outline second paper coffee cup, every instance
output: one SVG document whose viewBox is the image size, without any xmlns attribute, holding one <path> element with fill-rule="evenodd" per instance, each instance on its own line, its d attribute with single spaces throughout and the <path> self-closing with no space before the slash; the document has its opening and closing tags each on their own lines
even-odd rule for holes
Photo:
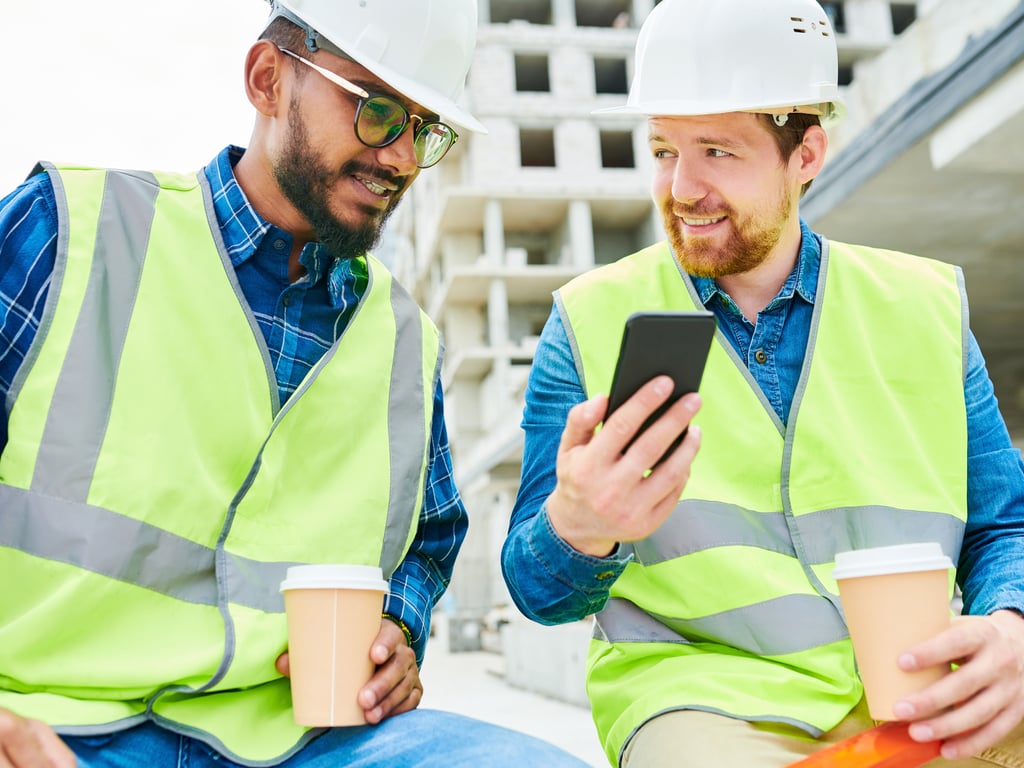
<svg viewBox="0 0 1024 768">
<path fill-rule="evenodd" d="M 950 671 L 947 664 L 911 672 L 902 672 L 897 663 L 899 654 L 914 645 L 932 637 L 948 627 L 950 621 L 949 570 L 953 565 L 938 543 L 930 542 L 881 547 L 836 553 L 833 577 L 837 582 L 856 661 L 863 684 L 871 717 L 876 720 L 894 720 L 893 705 L 903 696 L 923 689 Z"/>
<path fill-rule="evenodd" d="M 357 701 L 357 694 L 373 675 L 374 665 L 369 656 L 370 647 L 380 629 L 384 595 L 389 591 L 380 568 L 354 565 L 306 565 L 290 567 L 281 585 L 286 607 L 291 685 L 295 723 L 308 726 L 365 725 L 364 711 Z"/>
</svg>

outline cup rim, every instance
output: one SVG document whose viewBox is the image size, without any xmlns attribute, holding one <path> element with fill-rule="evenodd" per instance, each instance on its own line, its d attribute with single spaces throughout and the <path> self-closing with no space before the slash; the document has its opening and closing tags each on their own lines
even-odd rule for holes
<svg viewBox="0 0 1024 768">
<path fill-rule="evenodd" d="M 951 559 L 944 554 L 938 542 L 920 542 L 859 549 L 836 553 L 832 575 L 836 581 L 848 578 L 941 570 L 947 570 L 953 567 Z"/>
<path fill-rule="evenodd" d="M 388 582 L 383 578 L 382 568 L 375 566 L 340 564 L 308 564 L 288 567 L 285 578 L 280 587 L 281 592 L 300 589 L 353 589 L 389 592 Z"/>
</svg>

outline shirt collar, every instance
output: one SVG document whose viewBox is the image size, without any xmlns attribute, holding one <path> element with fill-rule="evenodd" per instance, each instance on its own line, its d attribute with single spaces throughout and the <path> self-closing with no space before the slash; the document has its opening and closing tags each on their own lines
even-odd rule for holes
<svg viewBox="0 0 1024 768">
<path fill-rule="evenodd" d="M 255 256 L 265 238 L 281 238 L 287 243 L 289 252 L 293 241 L 293 236 L 286 231 L 267 222 L 251 205 L 236 179 L 233 169 L 244 153 L 245 149 L 231 145 L 222 150 L 204 170 L 211 188 L 214 211 L 229 258 L 235 268 Z M 317 284 L 328 270 L 335 271 L 339 260 L 330 258 L 320 243 L 309 243 L 303 249 L 299 261 L 306 268 L 311 284 Z M 339 299 L 332 294 L 332 302 Z"/>
<path fill-rule="evenodd" d="M 819 274 L 822 248 L 820 236 L 813 232 L 802 218 L 801 221 L 801 243 L 796 265 L 773 301 L 788 299 L 797 294 L 810 304 L 814 304 Z M 727 295 L 719 288 L 715 279 L 690 275 L 691 279 L 703 305 L 707 306 L 709 301 L 717 294 L 724 299 Z"/>
</svg>

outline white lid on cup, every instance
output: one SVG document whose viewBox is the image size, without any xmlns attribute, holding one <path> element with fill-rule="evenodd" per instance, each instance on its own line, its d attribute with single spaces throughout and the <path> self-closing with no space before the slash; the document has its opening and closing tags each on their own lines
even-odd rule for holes
<svg viewBox="0 0 1024 768">
<path fill-rule="evenodd" d="M 383 578 L 381 567 L 371 566 L 327 564 L 320 565 L 308 565 L 292 566 L 287 569 L 286 578 L 281 584 L 280 591 L 300 589 L 356 589 L 389 592 L 388 582 Z"/>
<path fill-rule="evenodd" d="M 832 573 L 833 579 L 838 580 L 846 578 L 949 569 L 953 567 L 952 561 L 945 555 L 937 542 L 926 542 L 861 549 L 837 553 L 835 557 L 835 566 Z"/>
</svg>

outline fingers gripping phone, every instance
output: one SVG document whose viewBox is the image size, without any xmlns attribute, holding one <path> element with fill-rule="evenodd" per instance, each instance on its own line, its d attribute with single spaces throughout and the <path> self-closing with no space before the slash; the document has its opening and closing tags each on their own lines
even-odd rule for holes
<svg viewBox="0 0 1024 768">
<path fill-rule="evenodd" d="M 606 419 L 642 386 L 656 376 L 662 374 L 670 376 L 676 385 L 669 399 L 644 422 L 625 447 L 623 452 L 680 397 L 699 388 L 716 326 L 715 316 L 709 311 L 671 312 L 640 312 L 630 315 L 626 321 L 619 354 L 612 382 Z M 685 429 L 657 463 L 661 462 L 677 448 L 687 433 Z"/>
</svg>

